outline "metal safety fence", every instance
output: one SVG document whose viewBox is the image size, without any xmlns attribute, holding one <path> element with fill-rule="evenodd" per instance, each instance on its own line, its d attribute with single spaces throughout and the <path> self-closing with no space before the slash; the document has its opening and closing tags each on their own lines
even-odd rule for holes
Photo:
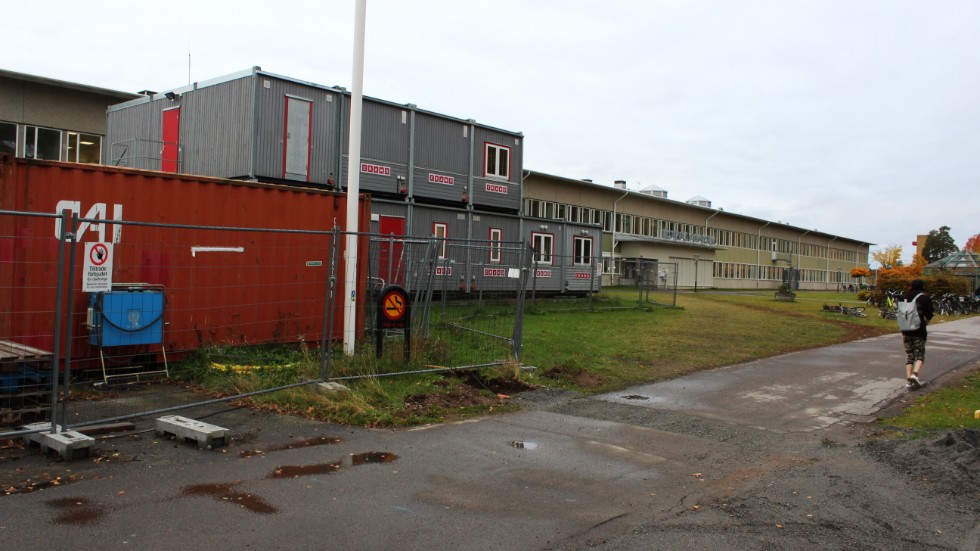
<svg viewBox="0 0 980 551">
<path fill-rule="evenodd" d="M 652 303 L 676 307 L 677 303 L 678 284 L 680 277 L 680 267 L 678 263 L 640 260 L 632 260 L 629 267 L 635 278 L 635 285 L 638 295 L 638 303 Z"/>
<path fill-rule="evenodd" d="M 348 258 L 344 231 L 156 223 L 80 217 L 77 212 L 45 213 L 0 210 L 0 438 L 49 430 L 53 432 L 148 415 L 195 408 L 317 382 L 485 367 L 519 361 L 525 295 L 537 275 L 530 249 L 523 243 L 488 243 L 357 234 L 358 256 Z M 378 322 L 384 290 L 403 289 L 410 302 L 411 322 L 405 329 L 382 327 Z M 346 290 L 344 276 L 348 262 L 357 266 L 355 289 Z M 345 350 L 347 332 L 355 334 L 355 350 Z M 184 392 L 187 385 L 209 389 L 207 394 Z"/>
</svg>

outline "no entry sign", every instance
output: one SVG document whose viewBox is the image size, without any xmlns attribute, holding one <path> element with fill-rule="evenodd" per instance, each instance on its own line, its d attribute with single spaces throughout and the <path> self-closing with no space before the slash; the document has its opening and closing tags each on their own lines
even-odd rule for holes
<svg viewBox="0 0 980 551">
<path fill-rule="evenodd" d="M 96 243 L 86 243 L 83 267 L 83 283 L 82 288 L 83 292 L 111 292 L 112 285 L 113 243 L 96 242 Z"/>
</svg>

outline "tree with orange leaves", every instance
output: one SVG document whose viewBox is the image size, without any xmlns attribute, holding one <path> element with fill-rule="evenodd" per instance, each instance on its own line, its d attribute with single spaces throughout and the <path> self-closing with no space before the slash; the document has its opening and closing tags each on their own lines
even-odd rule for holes
<svg viewBox="0 0 980 551">
<path fill-rule="evenodd" d="M 906 268 L 909 275 L 913 278 L 921 276 L 924 268 L 928 263 L 925 257 L 919 254 L 915 254 L 913 257 L 912 263 Z"/>
<path fill-rule="evenodd" d="M 976 234 L 968 238 L 963 248 L 964 251 L 971 251 L 976 253 L 980 253 L 980 234 Z"/>
</svg>

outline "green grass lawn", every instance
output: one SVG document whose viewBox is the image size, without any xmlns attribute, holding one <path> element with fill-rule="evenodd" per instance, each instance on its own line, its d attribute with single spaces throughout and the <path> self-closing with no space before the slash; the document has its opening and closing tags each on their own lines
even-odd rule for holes
<svg viewBox="0 0 980 551">
<path fill-rule="evenodd" d="M 447 418 L 512 409 L 499 385 L 515 383 L 565 388 L 589 394 L 680 376 L 686 373 L 894 332 L 895 321 L 880 318 L 873 307 L 863 319 L 825 311 L 822 305 L 859 305 L 852 294 L 800 291 L 795 302 L 775 302 L 771 292 L 716 292 L 683 293 L 677 296 L 677 307 L 668 307 L 673 296 L 651 296 L 660 303 L 639 302 L 636 290 L 607 288 L 590 303 L 585 299 L 539 299 L 529 306 L 524 321 L 521 363 L 536 369 L 519 372 L 514 362 L 481 370 L 480 377 L 428 374 L 345 381 L 351 392 L 326 397 L 307 387 L 258 396 L 250 400 L 260 407 L 342 423 L 375 426 L 398 426 L 440 421 Z M 479 346 L 471 333 L 461 333 L 453 327 L 467 324 L 475 315 L 507 318 L 506 311 L 494 313 L 485 308 L 473 313 L 464 305 L 458 313 L 448 309 L 428 340 L 413 341 L 413 365 L 400 365 L 400 354 L 388 353 L 379 365 L 369 350 L 352 359 L 338 358 L 330 374 L 337 376 L 461 364 L 441 363 L 448 359 L 471 358 L 479 364 Z M 218 372 L 211 368 L 212 358 L 200 357 L 175 371 L 180 377 L 220 395 L 248 392 L 287 380 L 317 379 L 318 362 L 307 353 L 285 360 L 275 353 L 270 367 L 248 372 Z M 976 379 L 972 379 L 972 395 L 957 399 L 956 411 L 978 409 Z M 940 424 L 944 416 L 941 412 L 934 417 Z"/>
<path fill-rule="evenodd" d="M 980 410 L 980 369 L 967 375 L 962 380 L 924 395 L 916 400 L 914 404 L 896 417 L 878 420 L 881 424 L 916 430 L 928 430 L 958 428 L 980 429 L 980 420 L 976 416 L 976 412 Z"/>
</svg>

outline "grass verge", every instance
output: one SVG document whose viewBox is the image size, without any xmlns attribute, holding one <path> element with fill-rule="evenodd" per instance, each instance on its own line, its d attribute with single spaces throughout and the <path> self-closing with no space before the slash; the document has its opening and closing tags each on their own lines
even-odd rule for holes
<svg viewBox="0 0 980 551">
<path fill-rule="evenodd" d="M 881 319 L 872 308 L 867 318 L 846 317 L 825 311 L 822 304 L 860 304 L 853 296 L 829 292 L 799 292 L 796 303 L 775 302 L 771 292 L 688 293 L 677 296 L 677 307 L 663 306 L 673 302 L 673 296 L 654 296 L 640 304 L 636 290 L 604 289 L 601 299 L 594 302 L 538 299 L 528 306 L 524 322 L 522 363 L 538 368 L 530 373 L 520 371 L 513 362 L 500 367 L 447 374 L 421 374 L 343 381 L 349 392 L 325 395 L 305 386 L 249 398 L 250 405 L 275 412 L 295 414 L 337 423 L 368 426 L 400 426 L 421 424 L 514 409 L 507 397 L 515 391 L 536 386 L 558 387 L 589 394 L 680 376 L 686 373 L 894 332 L 894 320 Z M 176 377 L 212 395 L 230 396 L 294 382 L 318 379 L 319 361 L 311 351 L 265 347 L 246 349 L 243 357 L 229 355 L 243 350 L 209 350 L 175 368 Z M 450 365 L 448 358 L 477 358 L 478 344 L 469 342 L 472 333 L 436 329 L 429 340 L 413 339 L 413 364 L 405 365 L 398 351 L 391 351 L 378 363 L 368 345 L 351 359 L 339 354 L 330 376 L 358 375 Z M 504 314 L 484 310 L 471 314 L 504 319 Z"/>
<path fill-rule="evenodd" d="M 950 384 L 937 389 L 920 397 L 900 414 L 894 417 L 879 419 L 879 424 L 891 427 L 898 427 L 911 430 L 913 434 L 926 434 L 937 429 L 980 429 L 980 420 L 976 416 L 976 412 L 980 410 L 980 369 L 976 369 Z"/>
</svg>

